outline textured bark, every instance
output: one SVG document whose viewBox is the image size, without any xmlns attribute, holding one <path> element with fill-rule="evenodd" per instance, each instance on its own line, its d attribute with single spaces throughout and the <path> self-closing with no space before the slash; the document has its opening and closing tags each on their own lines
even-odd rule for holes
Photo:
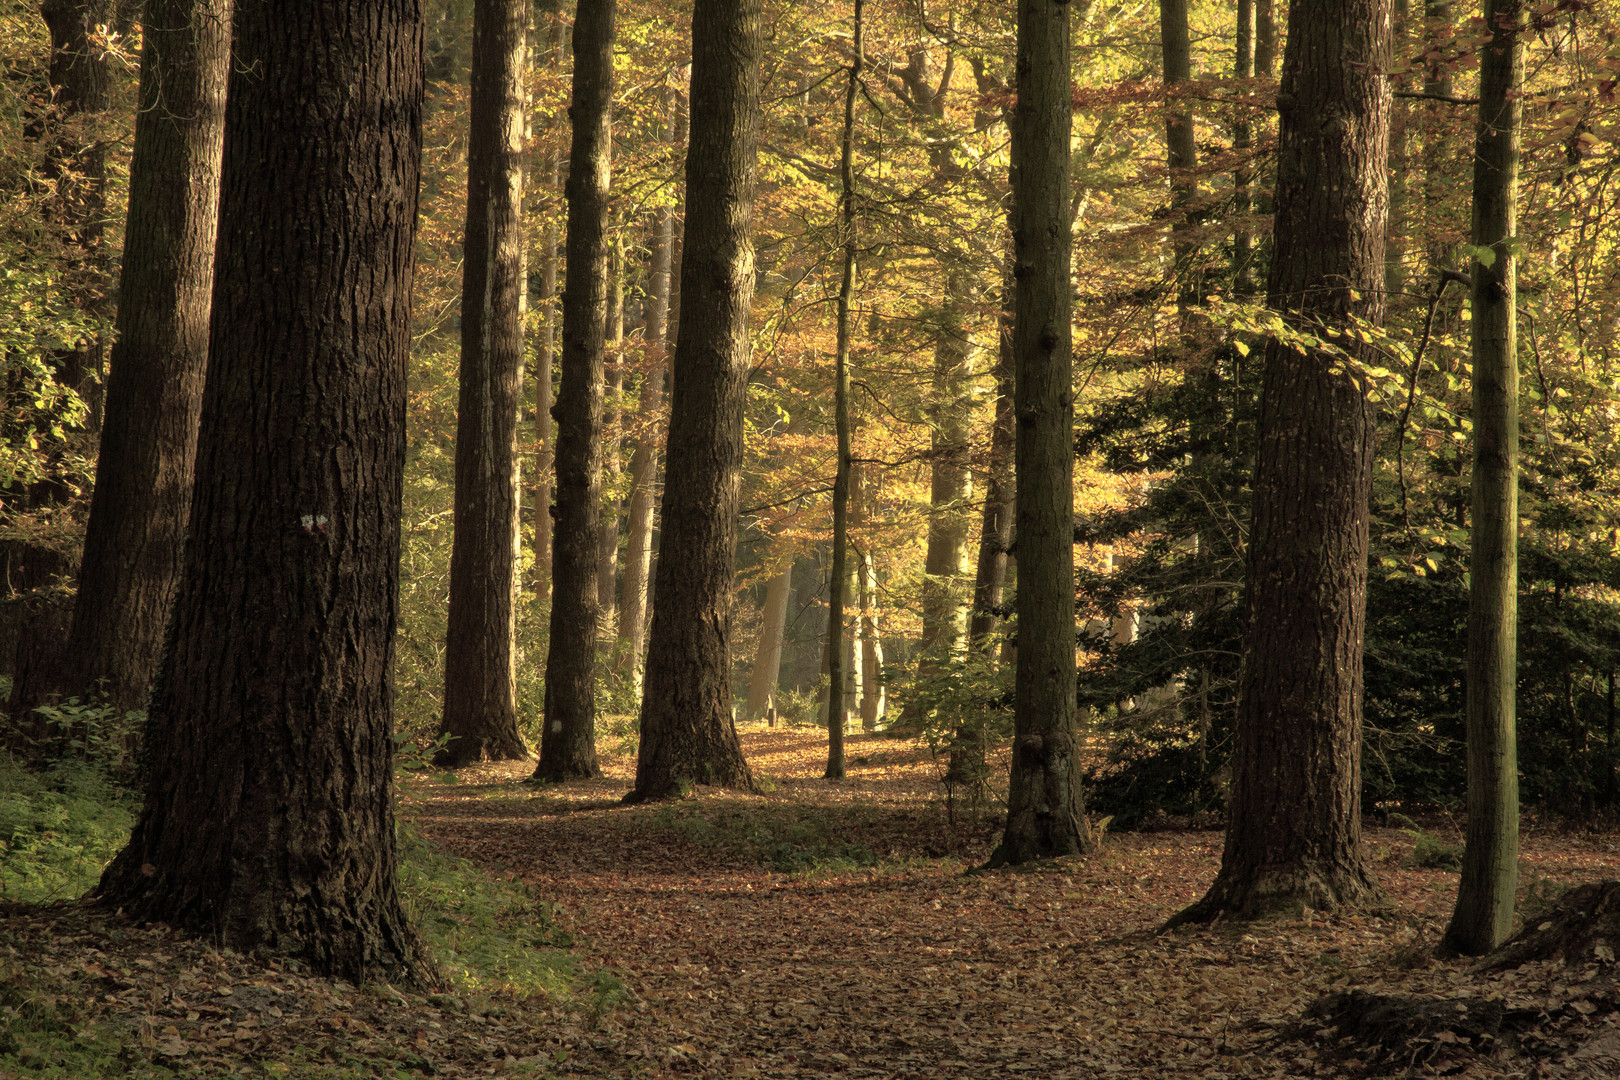
<svg viewBox="0 0 1620 1080">
<path fill-rule="evenodd" d="M 624 374 L 622 356 L 624 333 L 625 268 L 622 231 L 616 231 L 612 246 L 604 372 L 603 466 L 602 488 L 604 492 L 598 535 L 598 585 L 599 627 L 604 633 L 616 622 L 619 538 L 619 478 L 623 472 L 621 460 L 624 419 Z"/>
<path fill-rule="evenodd" d="M 538 258 L 540 265 L 539 329 L 536 345 L 536 424 L 537 450 L 534 493 L 534 560 L 532 574 L 532 588 L 538 600 L 546 600 L 550 595 L 552 566 L 554 456 L 553 425 L 553 371 L 555 356 L 557 311 L 558 235 L 555 215 L 549 215 L 541 236 Z M 548 154 L 544 184 L 549 198 L 558 191 L 560 179 L 560 155 L 554 151 Z M 555 40 L 552 61 L 560 68 L 563 61 L 563 46 L 567 21 L 560 15 L 555 18 Z"/>
<path fill-rule="evenodd" d="M 666 469 L 682 481 L 665 489 L 660 561 L 680 571 L 658 574 L 640 719 L 640 745 L 633 801 L 669 796 L 685 781 L 752 789 L 753 781 L 737 736 L 731 708 L 730 629 L 746 385 L 750 358 L 749 313 L 754 284 L 752 229 L 762 41 L 761 0 L 697 0 L 694 7 L 690 146 L 686 166 L 687 213 L 680 287 L 682 308 L 703 314 L 682 324 L 675 353 Z"/>
<path fill-rule="evenodd" d="M 1071 125 L 1068 5 L 1057 0 L 1018 0 L 1017 102 L 1012 120 L 1012 169 L 1015 306 L 1017 532 L 1019 548 L 1019 646 L 1015 682 L 1015 729 L 1005 832 L 990 861 L 992 867 L 1091 851 L 1095 844 L 1082 807 L 1076 713 L 1073 536 L 1073 416 L 1069 194 Z"/>
<path fill-rule="evenodd" d="M 1233 174 L 1233 214 L 1241 220 L 1252 210 L 1251 189 L 1253 170 L 1247 159 L 1253 145 L 1253 129 L 1248 117 L 1240 116 L 1232 125 L 1232 146 L 1239 163 Z M 1235 52 L 1234 75 L 1239 80 L 1252 79 L 1255 74 L 1254 0 L 1237 0 L 1237 15 L 1234 39 Z M 1253 289 L 1254 238 L 1245 224 L 1240 226 L 1234 234 L 1232 267 L 1236 291 L 1245 296 Z"/>
<path fill-rule="evenodd" d="M 1270 78 L 1274 74 L 1276 61 L 1278 36 L 1275 15 L 1275 0 L 1255 0 L 1255 35 L 1254 74 L 1260 78 Z"/>
<path fill-rule="evenodd" d="M 416 201 L 421 145 L 422 19 L 415 0 L 242 0 L 236 7 L 211 338 L 185 567 L 162 668 L 152 695 L 147 798 L 129 844 L 102 876 L 99 898 L 137 918 L 167 922 L 232 948 L 300 957 L 318 971 L 348 977 L 418 981 L 423 968 L 396 889 L 392 777 L 392 682 Z"/>
<path fill-rule="evenodd" d="M 522 251 L 523 125 L 523 80 L 526 69 L 527 4 L 522 0 L 480 0 L 474 5 L 458 416 L 455 450 L 454 535 L 451 560 L 441 735 L 452 736 L 434 759 L 440 767 L 458 767 L 484 760 L 509 760 L 527 757 L 527 748 L 518 730 L 515 691 L 515 600 L 519 531 L 519 482 L 517 434 L 523 372 L 522 300 L 525 286 Z"/>
<path fill-rule="evenodd" d="M 1359 816 L 1362 667 L 1368 524 L 1375 426 L 1363 383 L 1343 361 L 1316 349 L 1304 355 L 1273 340 L 1268 344 L 1258 427 L 1253 519 L 1247 555 L 1246 627 L 1229 824 L 1221 869 L 1207 896 L 1170 923 L 1355 904 L 1377 894 L 1361 849 Z M 1332 334 L 1350 315 L 1381 321 L 1388 119 L 1389 0 L 1293 0 L 1283 76 L 1273 259 L 1268 282 L 1268 304 L 1305 333 Z"/>
<path fill-rule="evenodd" d="M 849 583 L 848 540 L 851 457 L 850 375 L 851 311 L 855 287 L 857 247 L 854 153 L 855 104 L 863 66 L 863 0 L 853 0 L 853 55 L 846 86 L 841 147 L 839 226 L 842 243 L 842 268 L 836 315 L 837 333 L 834 392 L 837 457 L 832 497 L 833 545 L 829 592 L 828 642 L 827 649 L 830 692 L 828 702 L 829 753 L 824 778 L 837 779 L 845 776 L 844 741 L 848 710 L 850 669 L 844 640 L 845 604 Z"/>
<path fill-rule="evenodd" d="M 1454 264 L 1452 240 L 1448 235 L 1450 195 L 1455 182 L 1455 168 L 1447 159 L 1449 132 L 1444 115 L 1452 106 L 1440 100 L 1431 100 L 1427 106 L 1426 133 L 1423 154 L 1423 180 L 1424 220 L 1427 231 L 1426 258 L 1428 269 L 1426 277 L 1432 280 L 1441 270 L 1450 269 Z M 1456 29 L 1452 24 L 1452 0 L 1428 0 L 1425 4 L 1427 41 L 1445 42 L 1456 38 Z M 1452 69 L 1443 59 L 1439 50 L 1435 50 L 1425 73 L 1423 93 L 1435 98 L 1450 97 L 1454 91 Z"/>
<path fill-rule="evenodd" d="M 1472 270 L 1472 336 L 1474 435 L 1466 712 L 1468 758 L 1467 831 L 1457 905 L 1441 944 L 1448 949 L 1473 956 L 1489 952 L 1512 934 L 1518 862 L 1518 796 L 1515 718 L 1517 598 L 1518 378 L 1516 347 L 1516 286 L 1517 186 L 1523 115 L 1522 10 L 1517 0 L 1485 0 L 1485 21 L 1494 38 L 1480 53 L 1480 111 L 1474 151 L 1472 244 L 1496 252 L 1491 266 L 1475 260 Z"/>
<path fill-rule="evenodd" d="M 535 778 L 558 781 L 599 776 L 594 737 L 595 707 L 594 670 L 598 616 L 598 539 L 602 454 L 605 334 L 607 318 L 609 253 L 607 235 L 616 0 L 581 0 L 573 29 L 574 81 L 569 113 L 573 132 L 567 186 L 568 215 L 561 382 L 557 403 L 556 496 L 552 597 L 542 740 Z"/>
<path fill-rule="evenodd" d="M 778 570 L 769 579 L 762 615 L 762 627 L 751 677 L 745 712 L 745 719 L 755 720 L 765 715 L 775 704 L 786 625 L 787 612 L 792 589 L 792 557 L 784 556 L 777 559 Z"/>
<path fill-rule="evenodd" d="M 230 35 L 230 0 L 149 0 L 145 17 L 141 77 L 115 343 L 112 349 L 97 473 L 67 655 L 72 666 L 62 684 L 64 692 L 80 692 L 103 679 L 109 701 L 122 710 L 143 707 L 159 662 L 163 636 L 181 569 L 207 353 Z"/>
<path fill-rule="evenodd" d="M 1166 163 L 1170 178 L 1173 264 L 1172 277 L 1178 290 L 1178 304 L 1184 314 L 1199 301 L 1199 288 L 1194 278 L 1194 258 L 1197 248 L 1188 235 L 1194 222 L 1189 215 L 1197 194 L 1195 129 L 1193 116 L 1189 109 L 1172 107 L 1165 120 Z M 1188 22 L 1188 0 L 1160 0 L 1160 18 L 1163 83 L 1169 92 L 1191 80 L 1191 49 Z"/>
<path fill-rule="evenodd" d="M 1410 107 L 1400 99 L 1392 99 L 1387 171 L 1389 175 L 1389 208 L 1386 238 L 1384 287 L 1391 305 L 1399 303 L 1398 296 L 1405 290 L 1407 282 L 1406 266 L 1410 208 L 1407 173 L 1410 150 Z M 1397 56 L 1404 56 L 1410 43 L 1410 0 L 1392 0 L 1392 52 Z"/>
</svg>

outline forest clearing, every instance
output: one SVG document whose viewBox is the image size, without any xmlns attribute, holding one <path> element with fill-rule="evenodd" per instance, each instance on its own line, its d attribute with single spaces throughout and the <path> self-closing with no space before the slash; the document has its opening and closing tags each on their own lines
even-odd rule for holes
<svg viewBox="0 0 1620 1080">
<path fill-rule="evenodd" d="M 1455 871 L 1417 864 L 1413 847 L 1458 841 L 1443 819 L 1408 828 L 1369 828 L 1365 838 L 1388 908 L 1155 934 L 1167 917 L 1202 893 L 1219 862 L 1220 831 L 1169 829 L 1109 834 L 1099 854 L 978 873 L 1000 821 L 996 810 L 948 814 L 928 748 L 884 737 L 853 736 L 848 779 L 821 779 L 825 732 L 756 726 L 741 733 L 751 763 L 775 785 L 763 796 L 702 788 L 681 801 L 624 807 L 634 758 L 607 753 L 601 779 L 533 788 L 521 763 L 488 764 L 408 783 L 400 814 L 412 830 L 497 877 L 519 880 L 553 906 L 555 942 L 571 942 L 582 968 L 567 996 L 533 995 L 491 981 L 475 991 L 432 996 L 316 979 L 155 930 L 121 926 L 105 912 L 75 904 L 13 913 L 0 928 L 0 971 L 11 998 L 49 995 L 132 1076 L 405 1077 L 961 1077 L 1314 1077 L 1318 1076 L 1613 1077 L 1620 1065 L 1620 994 L 1612 967 L 1535 963 L 1505 974 L 1480 975 L 1432 956 L 1456 889 Z M 1386 1052 L 1319 1036 L 1303 1014 L 1321 995 L 1348 990 L 1449 1000 L 1498 999 L 1524 1016 L 1504 1029 L 1502 1055 L 1482 1053 L 1444 1024 L 1403 1037 Z M 1532 917 L 1568 886 L 1612 872 L 1620 839 L 1527 824 L 1521 873 Z M 0 1047 L 0 1077 L 68 1076 L 37 1060 Z"/>
</svg>

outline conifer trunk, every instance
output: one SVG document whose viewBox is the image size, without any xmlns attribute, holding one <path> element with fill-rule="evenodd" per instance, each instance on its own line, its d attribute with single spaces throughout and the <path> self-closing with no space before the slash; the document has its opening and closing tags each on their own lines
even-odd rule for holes
<svg viewBox="0 0 1620 1080">
<path fill-rule="evenodd" d="M 454 522 L 441 734 L 451 737 L 434 758 L 439 767 L 459 767 L 482 761 L 526 758 L 527 749 L 516 725 L 515 608 L 519 499 L 517 437 L 523 370 L 523 111 L 528 7 L 525 0 L 478 0 L 473 11 L 467 211 L 464 246 L 460 373 L 455 454 Z"/>
<path fill-rule="evenodd" d="M 411 293 L 422 119 L 422 17 L 417 0 L 239 0 L 235 14 L 211 337 L 185 567 L 149 716 L 147 798 L 129 843 L 103 874 L 97 896 L 105 906 L 206 936 L 214 945 L 301 958 L 318 972 L 349 978 L 419 982 L 424 966 L 397 891 L 393 796 L 392 665 L 397 593 Z M 312 99 L 342 107 L 311 109 Z"/>
<path fill-rule="evenodd" d="M 731 706 L 730 638 L 745 396 L 750 357 L 749 314 L 754 284 L 752 229 L 762 44 L 761 0 L 696 0 L 694 7 L 690 145 L 686 169 L 687 211 L 679 295 L 683 311 L 701 313 L 678 327 L 666 469 L 682 481 L 665 489 L 660 563 L 678 570 L 657 574 L 642 705 L 636 783 L 627 801 L 665 797 L 679 790 L 681 781 L 753 789 L 753 780 L 738 739 Z"/>
<path fill-rule="evenodd" d="M 97 473 L 67 654 L 71 668 L 62 689 L 80 692 L 104 678 L 108 700 L 120 709 L 143 708 L 160 658 L 163 636 L 181 570 L 207 353 L 231 20 L 231 0 L 149 0 L 144 18 L 140 100 L 132 162 L 115 343 L 112 348 Z"/>
<path fill-rule="evenodd" d="M 553 371 L 555 360 L 557 310 L 558 234 L 555 214 L 549 212 L 542 232 L 539 259 L 541 273 L 539 327 L 536 349 L 536 427 L 537 449 L 534 492 L 534 561 L 532 571 L 532 588 L 538 600 L 546 600 L 550 595 L 552 567 L 554 453 L 553 428 Z M 554 151 L 547 154 L 545 188 L 548 198 L 557 195 L 560 179 L 560 155 Z M 554 63 L 561 67 L 566 20 L 559 14 L 555 19 Z"/>
<path fill-rule="evenodd" d="M 570 116 L 573 131 L 567 186 L 568 216 L 561 383 L 557 399 L 556 494 L 552 599 L 541 753 L 534 777 L 554 781 L 599 776 L 594 737 L 595 709 L 594 669 L 598 620 L 598 541 L 602 454 L 605 337 L 609 294 L 607 237 L 616 0 L 580 0 L 573 32 L 574 74 Z"/>
</svg>

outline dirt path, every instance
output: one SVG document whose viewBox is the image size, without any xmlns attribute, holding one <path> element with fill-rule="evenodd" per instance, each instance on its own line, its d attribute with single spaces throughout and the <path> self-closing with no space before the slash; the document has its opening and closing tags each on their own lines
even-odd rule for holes
<svg viewBox="0 0 1620 1080">
<path fill-rule="evenodd" d="M 590 1029 L 557 1032 L 558 1074 L 609 1076 L 976 1078 L 1129 1076 L 1170 1077 L 1344 1075 L 1340 1068 L 1274 1039 L 1275 1030 L 1320 993 L 1354 985 L 1417 993 L 1442 989 L 1460 973 L 1426 958 L 1453 897 L 1454 874 L 1405 868 L 1412 838 L 1396 830 L 1376 830 L 1368 841 L 1398 915 L 1306 916 L 1253 930 L 1214 928 L 1157 939 L 1152 932 L 1171 913 L 1199 896 L 1218 865 L 1219 833 L 1164 833 L 1112 835 L 1103 854 L 1029 872 L 964 873 L 988 854 L 993 829 L 948 820 L 925 752 L 892 741 L 853 739 L 851 779 L 836 785 L 819 779 L 824 745 L 816 733 L 745 732 L 747 755 L 779 787 L 765 797 L 706 792 L 673 804 L 623 808 L 616 800 L 629 787 L 631 760 L 609 757 L 604 780 L 537 791 L 520 785 L 525 767 L 489 767 L 464 773 L 460 784 L 425 787 L 410 801 L 421 831 L 454 852 L 520 876 L 561 907 L 588 960 L 617 972 L 635 998 Z M 1551 841 L 1529 846 L 1548 874 L 1590 877 L 1601 851 Z M 1475 1063 L 1459 1076 L 1525 1075 L 1524 1071 Z"/>
</svg>

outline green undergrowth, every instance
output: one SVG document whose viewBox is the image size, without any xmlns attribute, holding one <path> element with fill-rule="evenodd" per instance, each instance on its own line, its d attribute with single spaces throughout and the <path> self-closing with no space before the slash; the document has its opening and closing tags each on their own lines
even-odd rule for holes
<svg viewBox="0 0 1620 1080">
<path fill-rule="evenodd" d="M 770 867 L 780 873 L 792 875 L 828 875 L 866 869 L 900 869 L 916 860 L 897 854 L 881 854 L 857 839 L 861 830 L 852 828 L 844 816 L 824 812 L 752 807 L 746 812 L 735 810 L 713 812 L 706 807 L 677 802 L 658 807 L 652 824 L 693 844 Z"/>
<path fill-rule="evenodd" d="M 138 806 L 132 794 L 108 781 L 102 769 L 82 761 L 64 761 L 38 773 L 6 760 L 0 760 L 0 900 L 27 903 L 43 903 L 80 896 L 96 883 L 103 868 L 127 840 Z"/>
<path fill-rule="evenodd" d="M 555 908 L 539 897 L 524 883 L 490 876 L 466 860 L 446 854 L 420 838 L 407 824 L 400 827 L 400 884 L 407 912 L 428 944 L 447 986 L 461 993 L 497 994 L 518 999 L 571 996 L 581 979 L 580 970 L 570 950 L 574 939 L 555 923 Z"/>
</svg>

